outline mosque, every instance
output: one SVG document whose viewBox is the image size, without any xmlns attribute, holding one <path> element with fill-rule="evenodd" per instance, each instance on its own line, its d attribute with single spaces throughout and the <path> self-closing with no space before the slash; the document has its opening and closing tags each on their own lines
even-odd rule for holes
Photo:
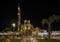
<svg viewBox="0 0 60 42">
<path fill-rule="evenodd" d="M 9 32 L 7 33 L 3 32 L 5 33 L 0 33 L 0 35 L 4 36 L 8 36 L 6 35 L 10 36 L 15 35 L 15 37 L 19 35 L 20 37 L 20 34 L 25 35 L 37 35 L 41 36 L 46 35 L 48 36 L 48 32 L 46 30 L 42 30 L 38 27 L 34 27 L 30 22 L 30 20 L 24 20 L 24 22 L 25 23 L 21 24 L 21 12 L 20 7 L 20 3 L 18 3 L 18 14 L 17 12 L 18 19 L 17 24 L 18 22 L 18 31 L 16 32 Z M 52 32 L 52 35 L 58 35 L 59 34 L 60 36 L 60 32 L 57 31 L 55 32 L 56 31 Z M 45 31 L 43 32 L 40 31 Z"/>
</svg>

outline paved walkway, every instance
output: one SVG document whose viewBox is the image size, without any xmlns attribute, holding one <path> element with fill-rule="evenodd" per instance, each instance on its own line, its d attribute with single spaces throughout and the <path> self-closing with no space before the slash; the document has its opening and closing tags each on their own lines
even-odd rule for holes
<svg viewBox="0 0 60 42">
<path fill-rule="evenodd" d="M 36 38 L 29 37 L 27 38 L 23 38 L 21 42 L 38 42 Z"/>
</svg>

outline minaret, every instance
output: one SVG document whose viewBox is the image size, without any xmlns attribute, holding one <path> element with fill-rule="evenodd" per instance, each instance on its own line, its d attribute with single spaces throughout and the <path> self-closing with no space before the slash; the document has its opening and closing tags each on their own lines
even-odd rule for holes
<svg viewBox="0 0 60 42">
<path fill-rule="evenodd" d="M 20 29 L 21 23 L 21 14 L 20 7 L 20 3 L 18 3 L 18 31 L 20 31 L 21 27 Z"/>
</svg>

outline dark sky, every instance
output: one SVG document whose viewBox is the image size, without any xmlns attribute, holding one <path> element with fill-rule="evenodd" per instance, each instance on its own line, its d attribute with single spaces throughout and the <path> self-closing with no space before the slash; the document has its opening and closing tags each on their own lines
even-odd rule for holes
<svg viewBox="0 0 60 42">
<path fill-rule="evenodd" d="M 48 3 L 50 2 L 45 2 L 35 1 L 29 0 L 31 1 L 27 0 L 21 0 L 19 1 L 11 1 L 3 2 L 3 0 L 0 4 L 0 27 L 1 29 L 0 30 L 4 28 L 9 25 L 12 21 L 17 21 L 17 10 L 18 2 L 20 2 L 21 10 L 21 15 L 22 13 L 21 18 L 23 19 L 21 19 L 23 23 L 24 18 L 25 19 L 30 19 L 32 24 L 40 27 L 41 25 L 41 19 L 46 18 L 47 18 L 53 14 L 59 15 L 58 14 L 60 15 L 60 8 L 58 4 L 60 3 L 55 4 L 57 3 L 51 3 L 53 2 Z M 58 28 L 59 30 L 60 28 L 60 27 Z M 59 25 L 60 25 L 60 24 L 59 23 Z M 54 26 L 55 26 L 55 25 L 54 24 Z M 54 27 L 54 29 L 55 29 L 55 28 Z"/>
</svg>

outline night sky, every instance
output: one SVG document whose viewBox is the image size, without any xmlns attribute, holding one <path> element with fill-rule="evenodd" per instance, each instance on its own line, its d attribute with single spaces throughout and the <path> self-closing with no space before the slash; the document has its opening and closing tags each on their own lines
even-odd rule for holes
<svg viewBox="0 0 60 42">
<path fill-rule="evenodd" d="M 52 2 L 48 3 L 50 2 L 45 2 L 35 1 L 29 0 L 31 1 L 25 0 L 21 0 L 19 1 L 11 1 L 3 2 L 3 0 L 0 4 L 0 30 L 1 30 L 6 27 L 10 25 L 8 24 L 11 24 L 11 22 L 17 22 L 17 12 L 18 2 L 20 2 L 21 10 L 21 21 L 23 24 L 23 20 L 28 19 L 30 19 L 32 24 L 35 26 L 41 27 L 41 20 L 44 18 L 49 18 L 47 17 L 54 15 L 52 14 L 59 15 L 60 15 L 60 8 L 58 4 L 60 3 L 54 3 Z M 54 24 L 52 27 L 52 28 L 57 30 L 58 29 L 60 29 L 60 25 L 59 27 L 60 23 L 60 22 L 58 23 L 54 22 L 53 24 Z M 47 26 L 44 27 L 47 28 Z M 57 27 L 58 27 L 59 28 L 57 28 Z"/>
</svg>

